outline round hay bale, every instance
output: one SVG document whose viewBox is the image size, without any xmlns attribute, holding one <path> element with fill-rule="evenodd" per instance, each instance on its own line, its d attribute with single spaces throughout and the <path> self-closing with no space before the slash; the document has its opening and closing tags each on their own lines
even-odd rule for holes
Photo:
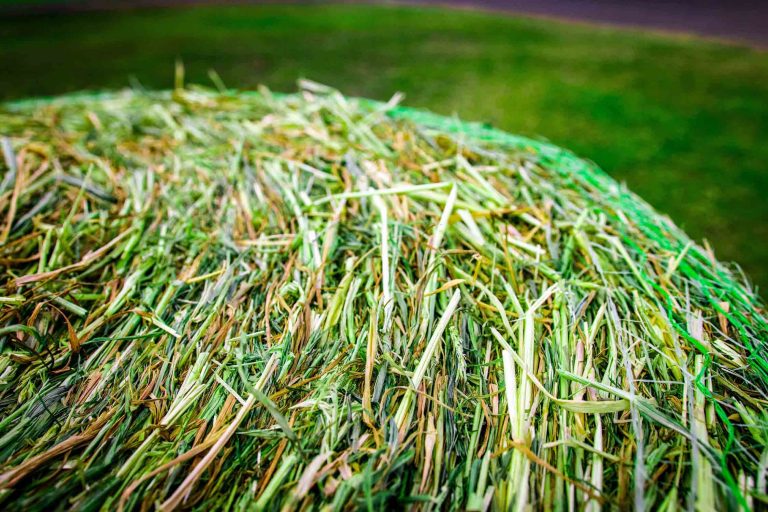
<svg viewBox="0 0 768 512">
<path fill-rule="evenodd" d="M 473 510 L 729 509 L 765 506 L 768 366 L 764 355 L 768 329 L 761 302 L 743 278 L 596 166 L 552 145 L 416 110 L 345 96 L 308 82 L 299 94 L 213 92 L 195 88 L 163 93 L 126 92 L 22 102 L 0 107 L 3 156 L 0 189 L 0 314 L 0 503 L 13 509 L 377 510 L 385 508 Z"/>
</svg>

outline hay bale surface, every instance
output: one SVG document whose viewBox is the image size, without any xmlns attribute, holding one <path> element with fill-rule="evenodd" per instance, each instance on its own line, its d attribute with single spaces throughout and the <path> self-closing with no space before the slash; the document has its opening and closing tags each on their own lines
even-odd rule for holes
<svg viewBox="0 0 768 512">
<path fill-rule="evenodd" d="M 424 510 L 553 510 L 743 508 L 766 504 L 768 366 L 764 356 L 768 327 L 759 299 L 740 276 L 596 167 L 551 145 L 389 104 L 350 99 L 314 83 L 296 95 L 218 93 L 196 88 L 164 93 L 130 92 L 9 104 L 0 109 L 3 152 L 0 192 L 0 503 L 12 509 L 348 510 L 406 506 Z"/>
</svg>

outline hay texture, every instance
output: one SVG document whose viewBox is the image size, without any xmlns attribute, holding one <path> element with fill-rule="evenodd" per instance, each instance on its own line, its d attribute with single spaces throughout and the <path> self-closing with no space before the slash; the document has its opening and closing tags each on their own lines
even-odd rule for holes
<svg viewBox="0 0 768 512">
<path fill-rule="evenodd" d="M 242 93 L 189 88 L 163 93 L 126 92 L 9 104 L 0 108 L 3 157 L 0 164 L 0 502 L 6 510 L 379 510 L 389 507 L 422 510 L 698 510 L 758 508 L 766 504 L 768 362 L 764 358 L 768 326 L 759 300 L 744 278 L 590 163 L 556 147 L 388 103 L 351 99 L 317 84 L 304 83 L 300 94 Z"/>
</svg>

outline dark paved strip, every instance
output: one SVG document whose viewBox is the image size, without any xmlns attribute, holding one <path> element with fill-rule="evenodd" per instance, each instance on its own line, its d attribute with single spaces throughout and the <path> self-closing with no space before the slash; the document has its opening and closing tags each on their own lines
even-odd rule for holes
<svg viewBox="0 0 768 512">
<path fill-rule="evenodd" d="M 489 9 L 610 24 L 688 33 L 704 36 L 748 42 L 768 47 L 768 0 L 448 0 L 409 0 L 407 3 L 425 5 L 449 5 Z"/>
</svg>

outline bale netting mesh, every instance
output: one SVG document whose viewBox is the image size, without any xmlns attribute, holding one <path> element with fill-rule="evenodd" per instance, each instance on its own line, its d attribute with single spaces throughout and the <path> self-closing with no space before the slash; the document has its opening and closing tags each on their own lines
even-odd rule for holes
<svg viewBox="0 0 768 512">
<path fill-rule="evenodd" d="M 0 506 L 8 510 L 381 510 L 388 507 L 422 510 L 711 510 L 760 508 L 766 505 L 768 364 L 765 354 L 768 326 L 762 303 L 743 277 L 594 165 L 552 145 L 397 105 L 350 98 L 307 82 L 298 94 L 246 93 L 189 88 L 157 93 L 134 91 L 21 102 L 0 106 L 2 144 L 0 202 Z"/>
</svg>

